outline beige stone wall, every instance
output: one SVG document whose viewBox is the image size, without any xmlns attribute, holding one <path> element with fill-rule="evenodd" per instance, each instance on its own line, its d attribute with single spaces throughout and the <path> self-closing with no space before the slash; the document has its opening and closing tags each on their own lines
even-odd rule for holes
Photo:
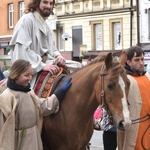
<svg viewBox="0 0 150 150">
<path fill-rule="evenodd" d="M 103 27 L 103 48 L 104 50 L 108 50 L 112 49 L 111 45 L 111 41 L 110 34 L 112 32 L 110 28 L 110 20 L 114 20 L 115 21 L 117 19 L 122 20 L 122 42 L 122 48 L 124 49 L 129 47 L 130 45 L 130 14 L 128 11 L 127 13 L 117 14 L 107 15 L 103 15 L 95 17 L 89 17 L 81 18 L 75 19 L 77 18 L 65 20 L 66 21 L 60 21 L 65 25 L 64 28 L 65 29 L 64 33 L 68 33 L 71 37 L 72 35 L 72 26 L 77 26 L 82 25 L 83 35 L 83 44 L 86 44 L 88 50 L 93 50 L 92 47 L 92 33 L 91 26 L 90 22 L 95 21 L 102 21 Z M 133 42 L 132 40 L 133 45 L 135 45 L 137 41 L 137 26 L 136 17 L 134 17 L 133 20 L 133 31 L 132 29 L 133 37 Z M 70 39 L 69 41 L 65 42 L 65 49 L 66 51 L 70 51 L 72 48 L 72 40 Z"/>
<path fill-rule="evenodd" d="M 71 1 L 65 2 L 65 1 L 61 3 L 57 3 L 57 0 L 56 3 L 56 15 L 65 15 L 65 13 L 69 13 L 71 14 L 73 12 L 77 13 L 86 12 L 101 11 L 99 10 L 103 11 L 105 10 L 114 9 L 130 7 L 130 0 L 77 0 L 79 1 L 74 0 L 76 1 Z M 133 4 L 135 7 L 136 3 L 136 0 L 133 0 Z"/>
<path fill-rule="evenodd" d="M 64 24 L 64 33 L 67 33 L 72 36 L 72 26 L 77 26 L 82 25 L 83 35 L 83 44 L 86 44 L 88 50 L 94 50 L 92 44 L 93 46 L 92 39 L 92 27 L 91 22 L 94 21 L 102 21 L 103 27 L 103 50 L 109 50 L 113 48 L 112 40 L 110 20 L 114 20 L 118 19 L 121 20 L 122 32 L 122 49 L 125 49 L 129 47 L 131 42 L 130 39 L 130 32 L 131 34 L 130 27 L 130 13 L 129 9 L 131 1 L 129 0 L 86 0 L 82 1 L 83 0 L 76 2 L 72 2 L 57 4 L 55 13 L 56 12 L 58 19 L 59 17 L 60 24 Z M 135 45 L 137 42 L 137 27 L 136 10 L 134 13 L 132 24 L 133 22 L 132 36 L 133 40 L 132 41 L 132 45 Z M 73 50 L 72 49 L 72 40 L 68 40 L 70 41 L 64 42 L 65 48 L 63 48 L 67 51 Z M 81 13 L 81 12 L 85 13 L 89 13 L 89 15 L 76 15 Z M 133 0 L 133 6 L 136 6 L 136 0 Z M 91 14 L 95 12 L 99 12 L 93 15 Z M 67 16 L 71 15 L 71 17 Z"/>
</svg>

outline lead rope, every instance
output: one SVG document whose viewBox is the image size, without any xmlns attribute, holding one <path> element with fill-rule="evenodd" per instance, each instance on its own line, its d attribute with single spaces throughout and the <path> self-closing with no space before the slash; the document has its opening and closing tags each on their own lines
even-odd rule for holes
<svg viewBox="0 0 150 150">
<path fill-rule="evenodd" d="M 143 135 L 141 140 L 141 144 L 144 150 L 150 150 L 150 149 L 145 148 L 143 142 L 144 144 L 143 140 L 144 142 L 144 137 L 146 133 L 150 127 L 150 124 L 145 131 Z"/>
<path fill-rule="evenodd" d="M 101 91 L 100 96 L 102 100 L 102 103 L 100 107 L 102 107 L 106 110 L 110 120 L 110 123 L 113 124 L 113 119 L 112 115 L 108 109 L 108 108 L 107 104 L 105 107 L 105 98 L 104 85 L 104 76 L 108 74 L 104 74 L 105 69 L 105 65 L 103 64 L 101 68 L 100 77 L 101 75 Z"/>
<path fill-rule="evenodd" d="M 148 119 L 150 119 L 150 113 L 146 115 L 137 119 L 133 119 L 132 122 L 132 124 L 134 124 L 146 121 Z"/>
<path fill-rule="evenodd" d="M 144 116 L 137 119 L 132 120 L 132 124 L 140 123 L 145 121 L 149 119 L 150 119 L 150 113 L 148 113 L 148 114 Z M 141 142 L 142 148 L 145 150 L 150 150 L 150 149 L 145 148 L 144 143 L 143 145 L 144 141 L 144 137 L 150 127 L 150 124 L 145 131 L 142 137 Z"/>
</svg>

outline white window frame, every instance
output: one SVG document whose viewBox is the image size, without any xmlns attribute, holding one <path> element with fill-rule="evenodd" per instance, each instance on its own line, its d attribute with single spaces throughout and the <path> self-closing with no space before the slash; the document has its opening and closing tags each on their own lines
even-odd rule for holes
<svg viewBox="0 0 150 150">
<path fill-rule="evenodd" d="M 19 2 L 19 18 L 21 18 L 24 14 L 25 7 L 25 3 L 23 2 Z"/>
<path fill-rule="evenodd" d="M 95 46 L 96 50 L 102 50 L 102 24 L 100 23 L 96 24 L 95 25 L 95 35 L 94 33 L 95 37 Z"/>
<path fill-rule="evenodd" d="M 121 23 L 119 22 L 114 22 L 113 24 L 113 28 L 114 32 L 113 30 L 114 34 L 114 38 L 113 36 L 114 41 L 112 42 L 114 42 L 114 46 L 115 50 L 119 50 L 123 48 L 122 47 L 121 41 L 122 43 L 121 38 L 122 35 L 121 30 Z"/>
<path fill-rule="evenodd" d="M 123 46 L 123 30 L 122 28 L 123 20 L 122 18 L 118 18 L 116 19 L 111 19 L 109 20 L 109 24 L 110 30 L 109 28 L 110 34 L 110 49 L 115 50 L 122 50 Z"/>
<path fill-rule="evenodd" d="M 92 30 L 91 35 L 91 43 L 92 49 L 90 50 L 102 51 L 104 47 L 102 46 L 104 46 L 103 41 L 104 43 L 103 38 L 103 20 L 92 20 L 94 21 L 89 21 L 89 23 L 91 26 L 91 32 Z"/>
<path fill-rule="evenodd" d="M 8 5 L 8 9 L 9 13 L 8 11 L 9 15 L 8 13 L 9 24 L 8 22 L 9 28 L 13 28 L 14 26 L 14 4 L 12 3 Z"/>
<path fill-rule="evenodd" d="M 64 51 L 64 47 L 63 42 L 64 44 L 62 36 L 63 34 L 63 26 L 59 26 L 57 29 L 58 33 L 58 45 L 59 51 Z"/>
</svg>

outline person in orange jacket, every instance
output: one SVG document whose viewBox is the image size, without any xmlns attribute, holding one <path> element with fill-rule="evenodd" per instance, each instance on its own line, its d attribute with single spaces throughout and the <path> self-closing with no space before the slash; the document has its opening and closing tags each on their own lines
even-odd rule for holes
<svg viewBox="0 0 150 150">
<path fill-rule="evenodd" d="M 140 47 L 136 46 L 133 46 L 126 50 L 127 60 L 125 68 L 128 75 L 129 81 L 130 79 L 130 86 L 128 98 L 131 117 L 133 120 L 138 118 L 145 117 L 144 121 L 133 124 L 129 130 L 124 132 L 118 131 L 118 150 L 139 150 L 150 149 L 150 140 L 149 142 L 150 136 L 150 132 L 149 128 L 150 124 L 150 114 L 149 116 L 150 110 L 150 74 L 144 70 L 144 52 Z"/>
</svg>

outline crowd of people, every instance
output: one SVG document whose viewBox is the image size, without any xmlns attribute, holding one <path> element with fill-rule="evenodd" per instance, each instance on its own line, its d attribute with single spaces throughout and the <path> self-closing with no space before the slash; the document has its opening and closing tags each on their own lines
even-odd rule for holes
<svg viewBox="0 0 150 150">
<path fill-rule="evenodd" d="M 6 81 L 7 83 L 7 88 L 0 96 L 1 103 L 0 106 L 0 149 L 15 150 L 27 150 L 31 149 L 38 150 L 42 150 L 43 148 L 42 142 L 40 134 L 41 133 L 42 117 L 50 115 L 59 112 L 61 102 L 67 91 L 71 85 L 71 78 L 68 78 L 50 97 L 46 98 L 40 98 L 34 94 L 33 89 L 35 82 L 37 76 L 40 71 L 48 71 L 52 75 L 58 72 L 60 66 L 65 66 L 65 60 L 57 49 L 55 45 L 54 34 L 52 29 L 47 25 L 46 20 L 52 12 L 55 4 L 55 0 L 31 0 L 27 7 L 25 11 L 26 14 L 22 16 L 15 26 L 12 37 L 10 43 L 11 54 L 11 58 L 12 64 L 9 71 L 9 75 Z M 0 76 L 3 80 L 4 76 Z"/>
<path fill-rule="evenodd" d="M 40 71 L 47 71 L 53 74 L 57 73 L 59 70 L 59 66 L 65 66 L 65 59 L 56 48 L 54 34 L 51 28 L 47 25 L 46 20 L 52 12 L 55 4 L 55 0 L 31 0 L 26 9 L 25 13 L 16 24 L 10 44 L 12 65 L 9 71 L 9 75 L 7 81 L 7 88 L 0 96 L 1 103 L 0 106 L 0 149 L 16 150 L 17 149 L 25 150 L 30 149 L 39 150 L 43 149 L 42 143 L 40 135 L 41 127 L 39 125 L 43 116 L 51 115 L 58 112 L 60 108 L 60 104 L 71 85 L 71 78 L 67 79 L 58 90 L 54 91 L 53 95 L 46 99 L 37 97 L 34 92 L 33 89 L 37 76 Z M 150 74 L 144 70 L 144 52 L 139 46 L 132 46 L 126 50 L 127 60 L 125 68 L 130 82 L 130 86 L 128 98 L 131 117 L 135 119 L 148 115 L 150 112 Z M 150 132 L 149 128 L 150 124 L 150 119 L 148 119 L 143 122 L 133 124 L 128 131 L 119 131 L 114 127 L 103 133 L 103 138 L 104 150 L 114 150 L 118 147 L 118 150 L 139 150 L 150 149 Z M 6 78 L 0 70 L 0 80 Z"/>
</svg>

